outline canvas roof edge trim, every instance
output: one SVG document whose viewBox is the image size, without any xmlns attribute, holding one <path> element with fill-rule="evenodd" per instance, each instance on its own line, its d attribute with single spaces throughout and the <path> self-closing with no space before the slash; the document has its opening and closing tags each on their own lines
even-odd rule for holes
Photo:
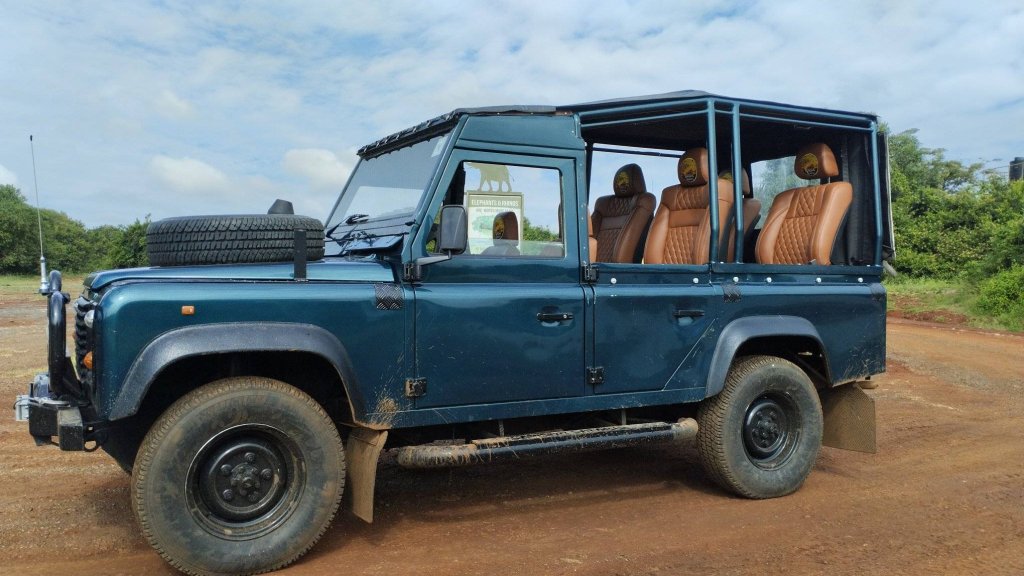
<svg viewBox="0 0 1024 576">
<path fill-rule="evenodd" d="M 675 106 L 713 100 L 718 104 L 732 104 L 780 112 L 788 112 L 810 117 L 825 116 L 834 118 L 838 116 L 870 123 L 878 123 L 878 116 L 872 113 L 843 111 L 831 109 L 723 96 L 695 90 L 685 90 L 660 94 L 626 97 L 560 106 L 538 105 L 512 105 L 459 108 L 387 136 L 362 147 L 357 152 L 360 157 L 367 158 L 401 147 L 409 142 L 419 140 L 426 134 L 439 133 L 452 126 L 464 115 L 547 115 L 579 113 L 584 116 L 608 118 L 621 114 L 626 115 L 641 112 L 654 112 Z"/>
</svg>

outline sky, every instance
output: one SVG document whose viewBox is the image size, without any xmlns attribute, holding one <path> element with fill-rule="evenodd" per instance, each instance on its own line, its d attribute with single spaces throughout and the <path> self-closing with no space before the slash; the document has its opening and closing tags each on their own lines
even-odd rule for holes
<svg viewBox="0 0 1024 576">
<path fill-rule="evenodd" d="M 896 132 L 915 128 L 924 146 L 945 149 L 947 157 L 1003 170 L 1024 148 L 1024 2 L 993 0 L 980 5 L 942 0 L 799 1 L 669 1 L 361 2 L 207 1 L 196 5 L 165 1 L 71 2 L 0 0 L 0 184 L 15 184 L 32 203 L 36 197 L 29 135 L 33 135 L 40 204 L 65 212 L 90 227 L 191 214 L 264 213 L 276 197 L 293 201 L 297 212 L 325 219 L 355 163 L 360 146 L 458 107 L 510 104 L 564 104 L 690 89 L 743 98 L 876 113 Z"/>
</svg>

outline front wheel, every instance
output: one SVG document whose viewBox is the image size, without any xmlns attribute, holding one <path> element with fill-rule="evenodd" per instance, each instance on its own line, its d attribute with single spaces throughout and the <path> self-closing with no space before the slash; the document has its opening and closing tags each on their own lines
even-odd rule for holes
<svg viewBox="0 0 1024 576">
<path fill-rule="evenodd" d="M 340 503 L 345 481 L 345 460 L 342 442 L 334 424 L 313 398 L 287 384 L 265 378 L 245 377 L 225 379 L 202 387 L 182 397 L 158 419 L 144 439 L 134 465 L 132 487 L 134 508 L 145 537 L 170 564 L 189 574 L 252 574 L 278 569 L 291 563 L 312 547 L 329 526 Z"/>
<path fill-rule="evenodd" d="M 821 444 L 823 420 L 818 394 L 807 375 L 791 362 L 774 356 L 751 356 L 738 359 L 731 368 L 721 393 L 704 401 L 698 412 L 698 451 L 704 468 L 714 481 L 723 487 L 745 497 L 762 499 L 782 496 L 793 492 L 801 486 L 813 467 Z"/>
</svg>

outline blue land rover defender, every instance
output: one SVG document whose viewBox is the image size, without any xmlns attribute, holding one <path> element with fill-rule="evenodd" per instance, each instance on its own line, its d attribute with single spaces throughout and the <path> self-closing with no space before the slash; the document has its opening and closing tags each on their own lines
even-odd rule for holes
<svg viewBox="0 0 1024 576">
<path fill-rule="evenodd" d="M 367 145 L 326 222 L 293 214 L 284 201 L 262 215 L 173 218 L 155 222 L 147 233 L 152 267 L 90 274 L 76 299 L 63 292 L 58 271 L 50 276 L 48 373 L 38 375 L 15 407 L 37 441 L 67 450 L 102 448 L 131 474 L 132 504 L 144 535 L 170 564 L 189 574 L 247 574 L 283 568 L 312 547 L 332 522 L 345 490 L 355 516 L 372 521 L 376 469 L 383 449 L 408 468 L 452 466 L 574 450 L 664 442 L 694 442 L 708 480 L 747 498 L 771 498 L 797 491 L 811 470 L 822 444 L 870 452 L 875 448 L 874 404 L 857 384 L 885 370 L 886 293 L 880 282 L 884 263 L 892 254 L 886 142 L 876 116 L 685 92 L 562 106 L 517 106 L 459 109 Z M 64 336 L 74 324 L 74 353 L 68 357 Z"/>
</svg>

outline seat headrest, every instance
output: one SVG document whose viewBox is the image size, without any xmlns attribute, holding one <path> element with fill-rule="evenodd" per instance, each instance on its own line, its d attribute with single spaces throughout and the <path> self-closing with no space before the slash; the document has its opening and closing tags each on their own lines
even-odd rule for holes
<svg viewBox="0 0 1024 576">
<path fill-rule="evenodd" d="M 709 180 L 708 171 L 708 150 L 705 148 L 695 148 L 685 152 L 678 162 L 677 171 L 680 184 L 684 187 L 693 187 L 706 185 Z"/>
<path fill-rule="evenodd" d="M 800 148 L 796 156 L 794 169 L 795 173 L 799 178 L 809 180 L 838 176 L 839 172 L 835 157 L 831 149 L 825 143 L 815 143 Z"/>
<path fill-rule="evenodd" d="M 634 163 L 626 165 L 620 168 L 615 174 L 613 182 L 613 188 L 615 196 L 622 197 L 630 197 L 645 193 L 647 191 L 645 181 L 641 167 Z"/>
<path fill-rule="evenodd" d="M 742 194 L 745 196 L 751 196 L 752 194 L 750 180 L 747 172 L 744 168 L 742 172 Z M 734 179 L 731 170 L 723 170 L 719 172 L 719 178 L 734 183 Z"/>
<path fill-rule="evenodd" d="M 507 211 L 497 214 L 494 218 L 492 228 L 492 238 L 495 240 L 502 240 L 517 241 L 519 238 L 519 232 L 518 219 L 515 212 Z"/>
</svg>

